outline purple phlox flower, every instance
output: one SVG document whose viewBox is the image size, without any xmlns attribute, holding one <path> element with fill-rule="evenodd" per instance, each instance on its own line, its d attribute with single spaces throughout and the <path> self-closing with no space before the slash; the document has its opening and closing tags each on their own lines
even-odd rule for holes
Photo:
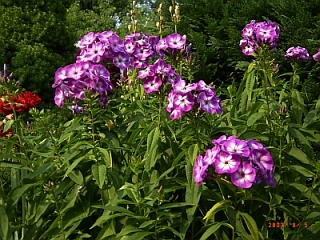
<svg viewBox="0 0 320 240">
<path fill-rule="evenodd" d="M 254 36 L 255 28 L 255 22 L 256 24 L 255 20 L 253 20 L 243 28 L 242 32 L 242 36 L 244 39 L 251 40 L 255 40 L 255 34 Z"/>
<path fill-rule="evenodd" d="M 108 98 L 106 94 L 105 93 L 101 93 L 99 96 L 99 100 L 100 106 L 101 108 L 105 108 L 106 104 L 107 104 Z"/>
<path fill-rule="evenodd" d="M 148 67 L 148 63 L 147 59 L 145 60 L 143 60 L 135 58 L 133 60 L 132 58 L 131 64 L 133 68 L 137 68 L 139 69 L 146 68 Z"/>
<path fill-rule="evenodd" d="M 166 63 L 163 59 L 158 59 L 153 65 L 152 67 L 153 71 L 157 74 L 166 75 L 170 72 L 171 68 L 171 66 Z"/>
<path fill-rule="evenodd" d="M 191 52 L 192 44 L 191 42 L 185 49 L 186 54 L 189 54 Z"/>
<path fill-rule="evenodd" d="M 254 149 L 265 149 L 263 145 L 255 140 L 251 139 L 250 138 L 247 142 L 248 145 L 251 150 Z"/>
<path fill-rule="evenodd" d="M 156 46 L 156 50 L 158 51 L 162 50 L 166 50 L 168 47 L 167 42 L 165 38 L 161 39 L 160 39 L 157 44 Z"/>
<path fill-rule="evenodd" d="M 174 96 L 174 100 L 173 103 L 175 109 L 179 109 L 184 112 L 187 112 L 191 110 L 194 104 L 195 103 L 194 98 L 190 93 L 188 93 L 181 95 L 182 94 L 177 94 Z"/>
<path fill-rule="evenodd" d="M 63 89 L 61 87 L 57 87 L 59 88 L 56 88 L 55 93 L 54 101 L 56 105 L 60 107 L 61 108 L 62 108 L 64 104 L 64 100 L 65 98 Z"/>
<path fill-rule="evenodd" d="M 165 38 L 166 40 L 166 42 L 169 48 L 174 49 L 182 49 L 184 46 L 186 42 L 186 37 L 181 35 L 177 33 L 174 33 L 169 35 Z"/>
<path fill-rule="evenodd" d="M 88 60 L 94 62 L 99 62 L 101 61 L 103 57 L 105 52 L 105 48 L 103 44 L 101 42 L 97 42 L 92 44 L 91 47 L 86 49 L 87 50 L 85 55 Z"/>
<path fill-rule="evenodd" d="M 232 154 L 227 153 L 225 152 L 221 152 L 223 153 L 219 153 L 216 157 L 216 159 L 214 163 L 215 167 L 215 171 L 219 174 L 230 173 L 236 172 L 241 162 L 241 160 L 239 156 Z"/>
<path fill-rule="evenodd" d="M 273 25 L 268 24 L 270 23 L 264 22 L 262 24 L 255 29 L 256 38 L 258 42 L 264 43 L 269 45 L 273 43 L 274 41 L 278 41 L 278 39 L 279 35 L 277 34 L 276 30 Z"/>
<path fill-rule="evenodd" d="M 66 66 L 66 76 L 67 74 L 68 78 L 72 78 L 76 80 L 80 79 L 85 76 L 86 72 L 85 66 L 84 63 L 80 62 L 82 63 L 76 63 Z"/>
<path fill-rule="evenodd" d="M 245 161 L 241 163 L 236 171 L 230 174 L 230 176 L 232 183 L 236 186 L 243 188 L 250 188 L 252 185 L 255 179 L 256 175 L 255 169 L 246 161 Z"/>
<path fill-rule="evenodd" d="M 64 81 L 65 80 L 68 78 L 66 68 L 64 67 L 62 67 L 58 69 L 55 73 L 55 77 L 54 84 L 52 84 L 52 88 L 55 88 L 62 84 Z"/>
<path fill-rule="evenodd" d="M 196 185 L 201 185 L 206 176 L 208 166 L 203 160 L 203 156 L 199 155 L 196 159 L 193 170 L 194 181 L 198 184 Z"/>
<path fill-rule="evenodd" d="M 151 66 L 149 66 L 144 69 L 139 71 L 138 73 L 138 77 L 139 79 L 143 79 L 149 76 L 153 76 L 155 75 L 154 71 L 153 71 Z"/>
<path fill-rule="evenodd" d="M 168 112 L 172 112 L 172 111 L 174 108 L 174 98 L 176 94 L 174 91 L 171 91 L 168 95 L 167 102 L 168 100 L 168 104 L 166 108 L 166 109 Z"/>
<path fill-rule="evenodd" d="M 201 92 L 198 96 L 198 101 L 200 104 L 200 108 L 205 111 L 211 113 L 209 114 L 213 114 L 216 112 L 221 113 L 220 109 L 222 110 L 219 99 L 217 98 L 213 95 L 209 95 L 205 92 Z"/>
<path fill-rule="evenodd" d="M 180 75 L 175 71 L 172 69 L 171 69 L 166 76 L 166 81 L 172 85 L 174 85 L 181 80 L 182 80 L 181 75 Z"/>
<path fill-rule="evenodd" d="M 182 117 L 183 111 L 180 109 L 172 109 L 172 110 L 170 114 L 170 118 L 173 120 L 178 119 Z"/>
<path fill-rule="evenodd" d="M 202 80 L 200 80 L 197 84 L 197 88 L 201 91 L 205 91 L 207 95 L 214 95 L 215 97 L 215 93 L 213 88 L 209 86 Z"/>
<path fill-rule="evenodd" d="M 277 181 L 274 176 L 274 174 L 273 170 L 267 170 L 265 174 L 263 176 L 264 179 L 267 184 L 272 188 L 276 187 Z"/>
<path fill-rule="evenodd" d="M 93 90 L 98 92 L 100 94 L 104 93 L 106 91 L 111 91 L 113 90 L 113 86 L 110 80 L 110 74 L 108 70 L 102 65 L 98 64 L 100 65 L 95 65 L 89 70 L 87 75 L 88 77 L 91 81 L 91 85 L 90 85 Z"/>
<path fill-rule="evenodd" d="M 146 93 L 148 94 L 152 92 L 157 92 L 162 84 L 162 81 L 160 77 L 156 76 L 150 76 L 144 81 L 143 85 Z"/>
<path fill-rule="evenodd" d="M 222 150 L 229 153 L 230 154 L 234 154 L 243 157 L 247 157 L 250 155 L 250 151 L 246 141 L 235 138 L 233 139 L 229 139 L 223 142 L 222 146 L 221 147 Z"/>
<path fill-rule="evenodd" d="M 141 46 L 138 44 L 133 53 L 134 56 L 139 59 L 144 60 L 145 60 L 152 55 L 152 53 L 151 49 L 145 46 Z"/>
<path fill-rule="evenodd" d="M 82 100 L 84 97 L 84 90 L 86 86 L 82 81 L 73 79 L 68 79 L 68 80 L 65 85 L 72 94 L 74 96 L 77 98 Z"/>
<path fill-rule="evenodd" d="M 286 52 L 285 56 L 285 60 L 294 61 L 307 61 L 311 59 L 310 54 L 309 56 L 308 50 L 302 47 L 298 46 L 296 47 L 290 47 Z"/>
<path fill-rule="evenodd" d="M 227 136 L 225 135 L 220 136 L 218 139 L 213 139 L 212 142 L 214 145 L 218 145 L 219 146 L 223 144 L 223 142 L 227 140 Z"/>
<path fill-rule="evenodd" d="M 148 44 L 149 42 L 151 49 L 152 47 L 153 51 L 156 51 L 156 47 L 159 41 L 159 37 L 157 36 L 149 36 L 148 39 Z"/>
<path fill-rule="evenodd" d="M 196 89 L 197 88 L 197 84 L 194 83 L 186 85 L 186 84 L 185 80 L 181 80 L 175 84 L 174 87 L 174 91 L 178 92 L 176 93 L 184 94 L 188 93 Z"/>
<path fill-rule="evenodd" d="M 89 33 L 83 36 L 81 40 L 80 40 L 78 44 L 80 48 L 86 48 L 91 44 L 97 39 L 97 35 L 93 32 L 89 32 Z"/>
<path fill-rule="evenodd" d="M 124 70 L 130 66 L 130 55 L 127 54 L 123 52 L 119 52 L 114 55 L 113 60 L 114 65 L 122 70 Z"/>
<path fill-rule="evenodd" d="M 110 47 L 113 52 L 124 52 L 124 44 L 123 42 L 118 35 L 114 34 L 111 36 L 110 36 L 108 40 L 109 44 Z"/>
<path fill-rule="evenodd" d="M 248 56 L 250 56 L 256 52 L 257 45 L 255 41 L 244 39 L 242 39 L 239 44 L 241 48 L 243 53 Z"/>
<path fill-rule="evenodd" d="M 74 115 L 75 114 L 82 113 L 83 111 L 83 107 L 80 106 L 76 103 L 78 102 L 73 101 L 71 108 L 71 109 Z"/>
<path fill-rule="evenodd" d="M 126 39 L 124 43 L 124 48 L 127 53 L 132 54 L 133 54 L 133 53 L 135 50 L 136 46 L 136 42 L 131 39 Z"/>
<path fill-rule="evenodd" d="M 270 170 L 272 169 L 274 165 L 273 161 L 272 156 L 271 156 L 269 151 L 265 149 L 253 149 L 250 154 L 250 156 L 254 164 L 257 164 L 261 169 L 261 165 L 265 170 Z"/>
<path fill-rule="evenodd" d="M 320 61 L 320 48 L 319 48 L 317 53 L 313 55 L 313 59 L 318 62 Z"/>
<path fill-rule="evenodd" d="M 112 30 L 107 30 L 109 31 L 100 32 L 102 33 L 97 33 L 97 37 L 99 40 L 100 41 L 105 44 L 105 43 L 109 44 L 109 39 L 112 35 L 116 35 L 115 34 Z"/>
<path fill-rule="evenodd" d="M 212 147 L 214 148 L 208 149 L 207 150 L 203 159 L 203 160 L 207 165 L 211 165 L 215 162 L 216 158 L 216 157 L 220 152 L 220 148 L 221 147 L 217 146 Z"/>
<path fill-rule="evenodd" d="M 139 33 L 133 33 L 125 36 L 125 40 L 130 39 L 135 40 L 140 37 L 141 34 Z"/>
</svg>

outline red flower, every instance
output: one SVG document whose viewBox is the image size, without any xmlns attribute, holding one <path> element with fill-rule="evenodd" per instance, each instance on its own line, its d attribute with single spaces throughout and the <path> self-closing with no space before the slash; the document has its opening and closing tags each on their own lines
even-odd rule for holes
<svg viewBox="0 0 320 240">
<path fill-rule="evenodd" d="M 20 93 L 17 97 L 11 96 L 10 95 L 10 100 L 11 104 L 7 101 L 3 101 L 0 95 L 0 112 L 6 115 L 13 113 L 12 105 L 14 106 L 15 112 L 25 112 L 29 110 L 31 108 L 33 108 L 41 102 L 41 98 L 37 95 L 29 91 L 25 91 L 27 92 Z"/>
</svg>

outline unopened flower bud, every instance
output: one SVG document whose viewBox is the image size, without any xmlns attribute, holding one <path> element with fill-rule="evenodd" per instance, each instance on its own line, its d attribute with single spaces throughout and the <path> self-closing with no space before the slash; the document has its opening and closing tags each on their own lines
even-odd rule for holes
<svg viewBox="0 0 320 240">
<path fill-rule="evenodd" d="M 134 1 L 132 3 L 134 7 L 136 5 L 136 1 Z"/>
<path fill-rule="evenodd" d="M 134 20 L 134 26 L 136 27 L 138 23 L 138 20 Z"/>
<path fill-rule="evenodd" d="M 132 29 L 132 25 L 128 25 L 128 29 L 130 33 Z"/>
<path fill-rule="evenodd" d="M 169 12 L 172 13 L 172 8 L 174 7 L 170 6 L 169 8 Z"/>
<path fill-rule="evenodd" d="M 159 17 L 160 21 L 163 21 L 164 19 L 164 17 L 162 15 Z"/>
<path fill-rule="evenodd" d="M 159 28 L 160 27 L 160 23 L 158 22 L 156 22 L 156 27 Z"/>
<path fill-rule="evenodd" d="M 176 5 L 175 8 L 175 14 L 179 16 L 180 12 L 180 10 L 179 6 Z"/>
</svg>

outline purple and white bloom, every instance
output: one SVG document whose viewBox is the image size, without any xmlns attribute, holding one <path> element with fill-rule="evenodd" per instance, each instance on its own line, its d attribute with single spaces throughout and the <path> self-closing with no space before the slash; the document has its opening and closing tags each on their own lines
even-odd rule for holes
<svg viewBox="0 0 320 240">
<path fill-rule="evenodd" d="M 52 84 L 52 88 L 55 88 L 62 84 L 64 80 L 66 80 L 68 78 L 66 68 L 64 67 L 62 67 L 58 69 L 55 73 L 55 77 L 54 84 Z"/>
<path fill-rule="evenodd" d="M 144 46 L 140 46 L 138 45 L 135 49 L 133 53 L 134 57 L 135 57 L 141 60 L 145 60 L 151 56 L 152 54 L 152 52 L 150 48 Z"/>
<path fill-rule="evenodd" d="M 105 48 L 103 44 L 100 42 L 94 42 L 96 43 L 92 43 L 90 48 L 87 48 L 86 51 L 85 55 L 88 60 L 96 63 L 101 61 L 103 56 L 105 52 Z"/>
<path fill-rule="evenodd" d="M 184 94 L 189 93 L 197 88 L 197 84 L 194 83 L 190 84 L 186 84 L 185 80 L 181 80 L 175 84 L 174 87 L 174 91 L 178 92 L 176 93 Z"/>
<path fill-rule="evenodd" d="M 66 66 L 66 76 L 67 74 L 68 78 L 72 78 L 76 80 L 80 79 L 85 76 L 86 72 L 86 69 L 84 63 L 76 63 Z"/>
<path fill-rule="evenodd" d="M 114 65 L 122 70 L 124 70 L 130 66 L 130 56 L 127 54 L 123 52 L 118 52 L 114 55 L 113 60 Z"/>
<path fill-rule="evenodd" d="M 257 45 L 255 41 L 244 39 L 243 38 L 240 42 L 239 46 L 241 47 L 242 51 L 245 55 L 250 56 L 256 52 Z"/>
<path fill-rule="evenodd" d="M 56 105 L 60 107 L 61 108 L 62 108 L 64 104 L 64 100 L 65 98 L 64 93 L 62 89 L 63 88 L 58 87 L 57 89 L 56 87 L 54 101 Z"/>
<path fill-rule="evenodd" d="M 214 163 L 215 167 L 215 171 L 219 174 L 230 173 L 236 172 L 238 168 L 241 162 L 241 161 L 240 157 L 236 155 L 223 152 L 216 156 L 216 159 Z"/>
<path fill-rule="evenodd" d="M 198 100 L 200 104 L 201 109 L 205 111 L 211 113 L 209 114 L 213 114 L 216 112 L 221 113 L 220 109 L 222 110 L 221 106 L 220 105 L 220 101 L 214 96 L 216 95 L 210 95 L 205 92 L 201 92 L 198 96 Z"/>
<path fill-rule="evenodd" d="M 213 148 L 209 149 L 207 149 L 207 150 L 203 159 L 203 160 L 207 165 L 211 165 L 215 162 L 216 158 L 216 157 L 220 152 L 221 151 L 219 146 L 214 146 Z"/>
<path fill-rule="evenodd" d="M 250 156 L 251 156 L 253 163 L 257 163 L 259 167 L 260 166 L 264 166 L 262 167 L 266 170 L 270 170 L 272 169 L 274 165 L 272 157 L 270 153 L 270 152 L 265 149 L 253 149 L 251 152 Z"/>
<path fill-rule="evenodd" d="M 201 91 L 205 91 L 207 95 L 214 95 L 215 97 L 215 93 L 213 88 L 209 86 L 202 80 L 200 80 L 197 84 L 197 88 Z"/>
<path fill-rule="evenodd" d="M 181 111 L 186 112 L 190 111 L 195 103 L 194 98 L 190 93 L 187 93 L 187 94 L 180 95 L 182 94 L 177 94 L 174 96 L 174 100 L 173 102 L 174 108 L 180 109 Z"/>
<path fill-rule="evenodd" d="M 229 139 L 223 142 L 222 146 L 221 147 L 222 150 L 229 153 L 230 154 L 235 154 L 242 157 L 247 157 L 250 155 L 250 151 L 246 142 L 246 141 L 235 138 L 231 139 Z"/>
<path fill-rule="evenodd" d="M 153 71 L 151 66 L 149 66 L 144 69 L 139 71 L 138 73 L 138 77 L 139 79 L 143 79 L 149 76 L 153 76 L 155 75 L 154 71 Z"/>
<path fill-rule="evenodd" d="M 319 48 L 317 53 L 313 55 L 313 59 L 318 62 L 320 61 L 320 48 Z"/>
<path fill-rule="evenodd" d="M 109 44 L 109 39 L 112 35 L 116 34 L 111 30 L 107 30 L 109 31 L 105 31 L 97 34 L 97 39 L 98 37 L 99 41 L 105 44 L 107 44 L 105 43 Z"/>
<path fill-rule="evenodd" d="M 182 80 L 182 76 L 175 72 L 177 71 L 175 71 L 172 69 L 171 69 L 166 76 L 166 80 L 169 84 L 174 85 L 181 80 Z"/>
<path fill-rule="evenodd" d="M 178 119 L 182 117 L 183 111 L 179 109 L 173 109 L 169 112 L 171 112 L 170 114 L 170 118 L 173 120 Z"/>
<path fill-rule="evenodd" d="M 201 185 L 206 176 L 208 166 L 203 160 L 203 158 L 200 154 L 196 159 L 194 166 L 193 172 L 194 180 L 198 185 Z"/>
<path fill-rule="evenodd" d="M 247 162 L 245 161 L 241 163 L 236 171 L 230 174 L 230 176 L 232 183 L 236 186 L 243 188 L 250 188 L 255 180 L 256 174 L 255 169 Z"/>
<path fill-rule="evenodd" d="M 156 50 L 158 51 L 162 50 L 166 50 L 168 47 L 167 42 L 165 38 L 161 39 L 160 39 L 157 44 L 156 46 Z"/>
<path fill-rule="evenodd" d="M 97 38 L 96 34 L 93 32 L 89 32 L 88 34 L 84 35 L 80 41 L 78 43 L 79 47 L 82 48 L 86 48 L 96 40 Z"/>
<path fill-rule="evenodd" d="M 133 53 L 135 50 L 136 46 L 136 42 L 131 39 L 126 39 L 128 40 L 125 40 L 124 44 L 124 48 L 127 53 L 132 54 L 133 54 Z"/>
<path fill-rule="evenodd" d="M 263 177 L 266 183 L 272 188 L 276 187 L 277 181 L 274 176 L 274 172 L 272 170 L 268 170 L 264 175 L 264 177 Z"/>
<path fill-rule="evenodd" d="M 261 43 L 270 45 L 274 42 L 277 42 L 278 40 L 278 35 L 274 26 L 269 24 L 265 22 L 255 29 L 255 33 L 257 41 Z"/>
<path fill-rule="evenodd" d="M 213 138 L 212 143 L 219 146 L 222 144 L 223 144 L 223 142 L 227 140 L 227 136 L 225 135 L 220 136 L 218 139 L 214 139 Z"/>
<path fill-rule="evenodd" d="M 254 149 L 265 149 L 263 145 L 255 140 L 251 139 L 247 141 L 247 143 L 249 147 L 251 150 Z"/>
<path fill-rule="evenodd" d="M 108 101 L 108 98 L 106 94 L 105 93 L 101 93 L 99 96 L 99 100 L 100 106 L 101 108 L 105 108 L 106 105 Z"/>
<path fill-rule="evenodd" d="M 162 81 L 160 77 L 156 76 L 150 76 L 144 81 L 143 85 L 146 93 L 148 94 L 152 92 L 156 92 L 159 91 L 160 86 L 162 85 Z"/>
<path fill-rule="evenodd" d="M 169 35 L 165 38 L 166 40 L 166 42 L 169 48 L 174 49 L 182 49 L 184 46 L 186 42 L 186 37 L 181 35 L 177 33 L 174 33 Z"/>
<path fill-rule="evenodd" d="M 120 37 L 117 35 L 116 34 L 112 34 L 108 39 L 108 42 L 110 47 L 113 52 L 124 52 L 124 44 Z"/>
<path fill-rule="evenodd" d="M 254 40 L 255 38 L 255 34 L 254 36 L 255 30 L 255 25 L 256 21 L 254 20 L 253 20 L 243 28 L 242 33 L 242 37 L 245 39 L 249 39 Z"/>
<path fill-rule="evenodd" d="M 296 47 L 290 47 L 286 52 L 285 56 L 285 60 L 292 61 L 297 61 L 295 62 L 303 61 L 307 61 L 311 59 L 310 54 L 309 56 L 308 50 L 302 47 L 298 46 Z"/>
<path fill-rule="evenodd" d="M 157 74 L 166 75 L 170 72 L 171 68 L 172 67 L 168 64 L 162 59 L 158 59 L 153 65 L 152 67 L 153 71 Z"/>
</svg>

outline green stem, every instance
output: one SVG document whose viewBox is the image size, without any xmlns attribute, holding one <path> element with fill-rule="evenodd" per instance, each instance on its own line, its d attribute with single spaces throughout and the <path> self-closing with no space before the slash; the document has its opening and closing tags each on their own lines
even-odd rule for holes
<svg viewBox="0 0 320 240">
<path fill-rule="evenodd" d="M 52 196 L 53 196 L 56 207 L 56 210 L 60 221 L 61 227 L 60 225 L 61 231 L 61 233 L 64 240 L 66 240 L 66 239 L 63 227 L 63 219 L 60 209 L 57 198 L 56 197 L 53 187 L 53 186 L 49 189 L 51 189 Z"/>
<path fill-rule="evenodd" d="M 264 89 L 267 105 L 267 109 L 268 115 L 267 113 L 267 118 L 269 129 L 269 145 L 271 144 L 273 140 L 273 135 L 272 137 L 273 131 L 272 121 L 271 112 L 269 98 L 268 81 L 267 74 L 265 68 L 263 70 L 264 79 L 263 80 Z"/>
</svg>

